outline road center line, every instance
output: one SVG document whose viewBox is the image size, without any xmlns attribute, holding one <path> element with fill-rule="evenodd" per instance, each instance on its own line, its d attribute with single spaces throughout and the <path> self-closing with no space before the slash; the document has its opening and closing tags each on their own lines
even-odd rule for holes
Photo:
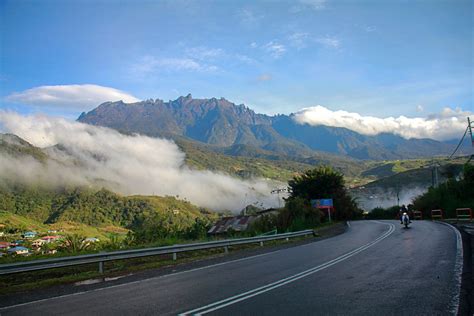
<svg viewBox="0 0 474 316">
<path fill-rule="evenodd" d="M 332 260 L 294 275 L 260 287 L 207 305 L 185 312 L 179 315 L 188 315 L 192 314 L 197 315 L 202 315 L 225 307 L 239 302 L 264 293 L 293 282 L 332 266 L 349 258 L 373 246 L 389 236 L 395 231 L 395 225 L 388 223 L 376 222 L 382 224 L 389 225 L 389 230 L 371 242 L 353 250 Z"/>
</svg>

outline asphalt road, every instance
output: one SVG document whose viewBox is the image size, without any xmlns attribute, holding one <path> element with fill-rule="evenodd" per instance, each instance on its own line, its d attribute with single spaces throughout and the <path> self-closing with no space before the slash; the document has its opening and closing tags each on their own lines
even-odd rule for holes
<svg viewBox="0 0 474 316">
<path fill-rule="evenodd" d="M 462 251 L 458 234 L 451 226 L 426 221 L 413 223 L 410 229 L 404 229 L 396 221 L 353 221 L 346 233 L 329 239 L 255 256 L 154 278 L 8 307 L 0 308 L 1 315 L 154 315 L 171 314 L 272 315 L 447 315 L 456 313 L 459 302 L 460 272 L 462 265 Z"/>
</svg>

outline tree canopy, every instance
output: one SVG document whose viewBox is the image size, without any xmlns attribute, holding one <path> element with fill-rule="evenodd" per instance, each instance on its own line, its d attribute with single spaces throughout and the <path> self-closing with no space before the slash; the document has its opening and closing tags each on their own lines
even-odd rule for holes
<svg viewBox="0 0 474 316">
<path fill-rule="evenodd" d="M 308 201 L 314 199 L 333 199 L 334 207 L 336 210 L 336 219 L 352 219 L 358 212 L 358 207 L 353 199 L 346 190 L 343 175 L 339 172 L 328 166 L 319 166 L 310 170 L 309 170 L 302 174 L 296 176 L 288 182 L 290 194 L 289 200 L 297 198 L 302 198 Z"/>
</svg>

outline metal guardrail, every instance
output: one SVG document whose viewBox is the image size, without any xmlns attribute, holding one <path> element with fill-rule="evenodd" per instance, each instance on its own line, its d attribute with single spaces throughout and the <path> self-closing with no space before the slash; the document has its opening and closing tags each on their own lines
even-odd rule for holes
<svg viewBox="0 0 474 316">
<path fill-rule="evenodd" d="M 299 232 L 286 233 L 268 236 L 263 236 L 215 241 L 200 243 L 175 245 L 169 246 L 150 248 L 117 251 L 83 255 L 46 259 L 36 260 L 0 265 L 0 275 L 50 269 L 80 265 L 95 263 L 99 263 L 99 272 L 103 273 L 104 269 L 104 262 L 108 261 L 119 260 L 167 254 L 172 254 L 175 261 L 177 258 L 177 253 L 224 247 L 224 252 L 228 252 L 228 247 L 231 246 L 255 243 L 260 243 L 261 247 L 265 241 L 277 240 L 310 235 L 314 233 L 313 230 L 304 230 Z"/>
</svg>

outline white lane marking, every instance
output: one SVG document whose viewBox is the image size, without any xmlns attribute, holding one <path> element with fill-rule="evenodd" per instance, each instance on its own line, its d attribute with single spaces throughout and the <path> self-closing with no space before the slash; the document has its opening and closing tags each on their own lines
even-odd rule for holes
<svg viewBox="0 0 474 316">
<path fill-rule="evenodd" d="M 172 273 L 150 278 L 147 279 L 134 281 L 121 284 L 113 285 L 107 287 L 103 287 L 91 290 L 84 291 L 68 294 L 42 299 L 17 304 L 3 307 L 0 307 L 0 311 L 6 310 L 38 303 L 46 302 L 52 300 L 61 299 L 65 298 L 84 294 L 97 292 L 109 289 L 117 288 L 134 284 L 152 281 L 163 278 L 170 277 L 178 275 L 207 269 L 220 266 L 252 259 L 269 255 L 277 253 L 289 249 L 281 249 L 266 253 L 243 258 L 233 260 L 219 263 L 183 271 Z M 306 243 L 308 244 L 299 245 L 289 248 L 292 249 L 300 247 L 305 247 L 310 245 L 313 243 Z M 320 241 L 323 242 L 330 239 L 325 239 Z"/>
<path fill-rule="evenodd" d="M 141 280 L 134 281 L 121 284 L 113 285 L 106 287 L 99 288 L 91 290 L 62 295 L 33 301 L 18 304 L 2 307 L 0 307 L 0 311 L 6 310 L 14 308 L 33 304 L 40 303 L 52 300 L 61 299 L 68 297 L 80 295 L 90 293 L 96 292 L 108 289 L 116 288 L 124 286 L 151 281 L 158 279 L 182 274 L 197 271 L 219 266 L 251 259 L 268 255 L 283 251 L 281 250 L 274 251 L 249 257 L 223 262 L 207 266 L 192 269 L 173 273 L 168 274 Z"/>
<path fill-rule="evenodd" d="M 456 252 L 456 256 L 454 272 L 455 286 L 454 293 L 449 305 L 449 310 L 453 315 L 457 315 L 458 313 L 460 302 L 460 296 L 462 279 L 463 261 L 463 253 L 462 238 L 460 233 L 458 229 L 457 229 L 451 224 L 439 221 L 434 221 L 437 223 L 443 224 L 450 227 L 454 231 L 456 235 L 456 245 L 457 247 Z"/>
<path fill-rule="evenodd" d="M 202 270 L 233 263 L 256 258 L 273 254 L 289 249 L 283 249 L 272 251 L 266 253 L 243 258 L 233 260 L 219 263 L 183 271 L 172 273 L 150 278 L 142 280 L 134 281 L 121 284 L 113 285 L 107 287 L 103 287 L 91 290 L 62 295 L 49 298 L 41 299 L 23 303 L 2 307 L 0 307 L 0 311 L 6 310 L 18 307 L 25 306 L 33 304 L 40 303 L 52 300 L 61 299 L 73 296 L 96 292 L 109 289 L 121 287 L 144 282 L 152 281 L 154 280 L 178 275 L 197 271 Z M 306 243 L 308 244 L 299 245 L 289 248 L 293 249 L 301 247 L 305 247 L 310 245 L 313 243 Z M 330 239 L 323 239 L 325 240 L 320 240 L 320 242 L 324 242 Z"/>
<path fill-rule="evenodd" d="M 180 314 L 181 316 L 193 314 L 196 315 L 202 315 L 225 307 L 239 302 L 264 293 L 293 282 L 339 263 L 371 247 L 391 235 L 395 230 L 395 225 L 388 223 L 377 222 L 381 224 L 389 225 L 389 230 L 373 241 L 325 263 L 309 269 L 294 275 L 269 284 L 260 287 L 207 305 L 185 312 Z"/>
<path fill-rule="evenodd" d="M 350 222 L 348 221 L 346 222 L 348 227 L 350 228 L 351 226 Z"/>
</svg>

